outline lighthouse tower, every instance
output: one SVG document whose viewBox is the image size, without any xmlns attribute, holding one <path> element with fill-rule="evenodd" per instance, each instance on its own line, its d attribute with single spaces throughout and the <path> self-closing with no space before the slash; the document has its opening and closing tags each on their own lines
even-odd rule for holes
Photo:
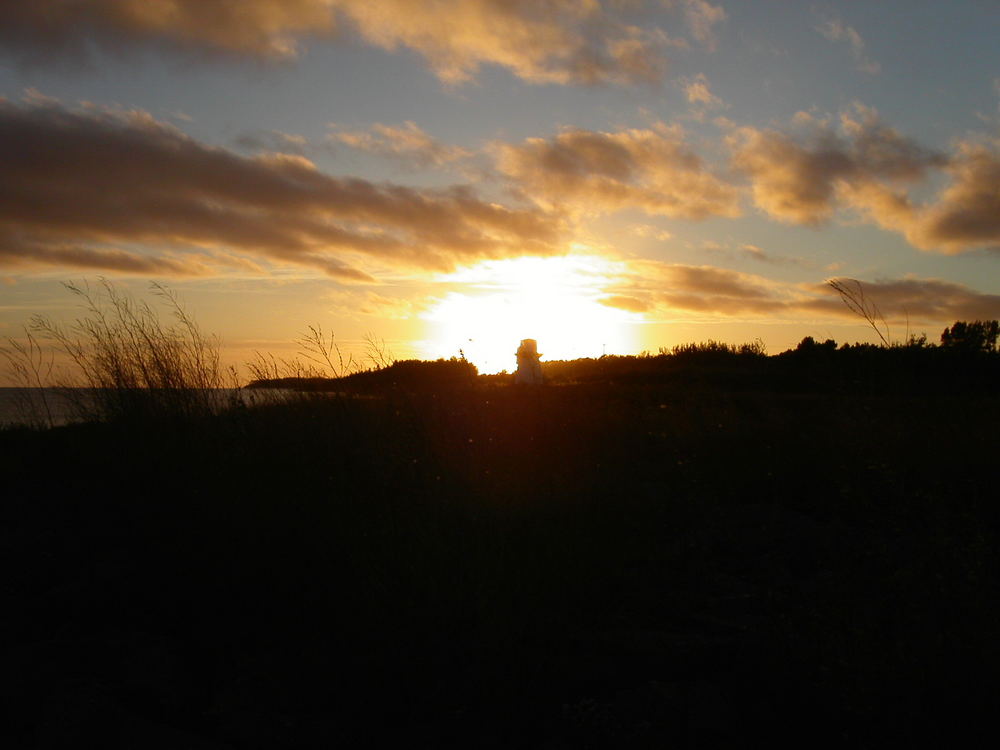
<svg viewBox="0 0 1000 750">
<path fill-rule="evenodd" d="M 540 361 L 540 355 L 537 351 L 537 342 L 533 339 L 523 339 L 516 353 L 517 361 L 517 369 L 515 375 L 515 383 L 536 385 L 543 383 Z"/>
</svg>

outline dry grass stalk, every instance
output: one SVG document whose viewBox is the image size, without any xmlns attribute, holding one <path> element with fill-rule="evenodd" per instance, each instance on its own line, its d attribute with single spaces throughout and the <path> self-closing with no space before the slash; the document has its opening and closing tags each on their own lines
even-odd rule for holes
<svg viewBox="0 0 1000 750">
<path fill-rule="evenodd" d="M 830 279 L 826 283 L 839 294 L 842 300 L 849 310 L 863 318 L 873 329 L 885 347 L 890 347 L 889 327 L 877 305 L 866 298 L 863 287 L 860 281 L 853 279 Z"/>
</svg>

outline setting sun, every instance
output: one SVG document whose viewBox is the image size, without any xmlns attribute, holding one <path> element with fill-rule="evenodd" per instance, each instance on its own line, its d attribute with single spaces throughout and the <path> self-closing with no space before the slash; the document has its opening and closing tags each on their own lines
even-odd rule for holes
<svg viewBox="0 0 1000 750">
<path fill-rule="evenodd" d="M 636 325 L 643 320 L 640 315 L 604 305 L 598 300 L 607 295 L 606 289 L 619 271 L 614 262 L 594 255 L 569 255 L 546 258 L 530 257 L 483 262 L 447 275 L 440 280 L 456 286 L 426 313 L 427 337 L 423 344 L 424 355 L 430 357 L 458 356 L 460 349 L 483 373 L 514 369 L 514 352 L 522 338 L 537 338 L 542 356 L 548 360 L 595 357 L 605 353 L 623 353 L 633 351 L 637 340 Z"/>
</svg>

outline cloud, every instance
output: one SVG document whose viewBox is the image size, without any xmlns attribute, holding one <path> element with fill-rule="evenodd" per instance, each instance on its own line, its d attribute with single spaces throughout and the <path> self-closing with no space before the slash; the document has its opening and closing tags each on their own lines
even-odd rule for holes
<svg viewBox="0 0 1000 750">
<path fill-rule="evenodd" d="M 415 300 L 396 296 L 388 297 L 369 289 L 353 287 L 344 287 L 339 289 L 331 290 L 323 299 L 330 304 L 330 311 L 340 315 L 353 317 L 362 316 L 374 316 L 384 319 L 411 319 L 416 315 L 424 311 L 431 303 L 427 297 Z"/>
<path fill-rule="evenodd" d="M 407 121 L 401 126 L 392 126 L 376 123 L 366 131 L 350 131 L 342 130 L 334 123 L 330 125 L 332 130 L 327 137 L 330 141 L 343 144 L 362 151 L 394 159 L 407 166 L 415 168 L 440 167 L 452 162 L 469 157 L 471 152 L 456 146 L 445 145 L 428 135 L 412 121 Z"/>
<path fill-rule="evenodd" d="M 211 269 L 196 258 L 153 257 L 134 252 L 129 252 L 113 248 L 105 249 L 53 243 L 34 243 L 0 231 L 0 267 L 23 267 L 52 266 L 65 268 L 92 269 L 130 274 L 183 277 L 210 275 Z"/>
<path fill-rule="evenodd" d="M 529 138 L 519 144 L 500 144 L 497 148 L 497 168 L 514 181 L 525 193 L 542 206 L 572 208 L 579 212 L 608 212 L 637 207 L 649 214 L 701 220 L 711 216 L 739 216 L 739 190 L 710 172 L 699 157 L 686 146 L 682 129 L 660 124 L 651 129 L 629 129 L 612 133 L 568 128 L 552 138 Z"/>
<path fill-rule="evenodd" d="M 531 253 L 546 254 L 559 250 L 561 223 L 556 215 L 537 209 L 511 208 L 481 199 L 471 188 L 422 189 L 325 174 L 300 155 L 268 154 L 248 157 L 201 143 L 142 111 L 109 111 L 94 107 L 73 109 L 49 102 L 20 105 L 2 101 L 0 111 L 0 265 L 38 263 L 111 268 L 138 273 L 199 273 L 190 254 L 221 253 L 313 268 L 345 280 L 371 280 L 357 265 L 366 262 L 422 269 L 450 269 L 455 263 Z"/>
<path fill-rule="evenodd" d="M 89 0 L 85 2 L 67 2 L 63 0 L 32 0 L 32 2 L 0 3 L 0 48 L 6 48 L 21 60 L 30 64 L 41 64 L 57 60 L 87 61 L 92 46 L 119 53 L 141 47 L 156 46 L 197 54 L 222 54 L 272 59 L 292 59 L 300 53 L 300 41 L 303 37 L 329 35 L 335 30 L 334 0 L 245 0 L 239 3 L 228 0 Z"/>
<path fill-rule="evenodd" d="M 87 60 L 92 46 L 119 53 L 139 48 L 157 47 L 197 56 L 220 55 L 276 60 L 296 59 L 308 39 L 353 34 L 389 52 L 407 48 L 421 56 L 442 80 L 455 85 L 472 79 L 483 64 L 502 67 L 532 83 L 645 83 L 661 81 L 666 64 L 660 49 L 671 40 L 660 30 L 634 27 L 618 21 L 596 0 L 545 0 L 541 2 L 512 2 L 504 0 L 234 0 L 91 0 L 85 3 L 60 0 L 0 4 L 0 45 L 21 61 L 34 64 Z"/>
<path fill-rule="evenodd" d="M 724 106 L 722 100 L 711 92 L 707 77 L 703 74 L 698 74 L 693 77 L 680 79 L 680 84 L 684 91 L 687 99 L 691 104 L 698 105 L 707 108 L 716 108 Z"/>
<path fill-rule="evenodd" d="M 670 232 L 649 224 L 637 224 L 631 226 L 629 230 L 631 234 L 639 237 L 661 241 L 668 241 L 673 237 Z"/>
<path fill-rule="evenodd" d="M 777 262 L 775 258 L 767 253 L 758 246 L 751 244 L 742 244 L 739 249 L 743 253 L 753 259 L 770 263 Z"/>
<path fill-rule="evenodd" d="M 840 205 L 859 206 L 876 195 L 900 195 L 899 187 L 921 181 L 931 168 L 941 166 L 947 161 L 942 155 L 923 147 L 882 122 L 875 110 L 856 104 L 853 109 L 841 115 L 839 130 L 807 113 L 798 113 L 794 124 L 806 133 L 800 136 L 793 133 L 747 127 L 737 128 L 727 137 L 733 153 L 733 166 L 750 176 L 753 197 L 757 206 L 774 218 L 791 223 L 818 225 L 830 219 Z"/>
<path fill-rule="evenodd" d="M 608 286 L 606 296 L 599 301 L 604 305 L 643 314 L 650 320 L 703 315 L 775 320 L 782 319 L 801 321 L 803 316 L 838 321 L 861 321 L 827 283 L 801 284 L 778 282 L 760 276 L 707 265 L 698 266 L 640 260 L 627 262 L 627 270 Z M 1000 318 L 1000 295 L 981 293 L 965 285 L 933 278 L 906 277 L 862 283 L 866 301 L 875 304 L 891 325 L 947 325 L 957 320 Z"/>
<path fill-rule="evenodd" d="M 746 126 L 737 131 L 733 163 L 736 168 L 748 174 L 752 182 L 752 192 L 755 204 L 772 217 L 782 221 L 805 224 L 818 224 L 830 219 L 835 207 L 835 182 L 849 175 L 852 170 L 851 161 L 843 150 L 829 144 L 817 144 L 811 147 L 801 145 L 788 135 L 774 131 L 762 131 Z"/>
<path fill-rule="evenodd" d="M 792 288 L 772 282 L 762 277 L 707 265 L 699 266 L 667 263 L 649 260 L 629 261 L 629 268 L 608 290 L 610 295 L 600 300 L 602 304 L 633 312 L 642 312 L 654 317 L 671 317 L 681 314 L 708 314 L 722 316 L 764 316 L 774 314 L 790 308 L 791 302 L 799 293 Z"/>
<path fill-rule="evenodd" d="M 748 243 L 743 243 L 734 247 L 728 244 L 721 244 L 711 241 L 702 242 L 701 249 L 723 257 L 732 258 L 748 259 L 763 263 L 774 265 L 794 265 L 809 268 L 810 264 L 801 259 L 777 255 L 768 252 L 756 245 Z"/>
<path fill-rule="evenodd" d="M 901 279 L 881 280 L 863 283 L 861 287 L 867 301 L 877 306 L 882 315 L 895 324 L 934 324 L 945 325 L 958 320 L 992 319 L 1000 317 L 1000 295 L 980 293 L 964 285 L 935 278 L 908 277 Z M 857 315 L 848 309 L 836 292 L 824 283 L 813 288 L 815 298 L 801 303 L 802 310 L 858 319 Z M 853 285 L 853 280 L 843 280 Z"/>
<path fill-rule="evenodd" d="M 957 151 L 946 168 L 951 180 L 931 205 L 907 212 L 907 206 L 894 205 L 885 210 L 869 209 L 879 219 L 884 217 L 889 226 L 901 224 L 909 240 L 917 246 L 926 249 L 939 249 L 952 254 L 980 247 L 987 247 L 1000 251 L 1000 151 L 997 146 L 967 141 L 958 143 Z"/>
<path fill-rule="evenodd" d="M 878 74 L 881 70 L 879 63 L 868 58 L 865 53 L 865 42 L 857 31 L 852 27 L 843 23 L 840 19 L 831 18 L 824 21 L 815 29 L 827 39 L 833 42 L 847 44 L 858 69 L 863 72 L 870 74 Z"/>
<path fill-rule="evenodd" d="M 300 154 L 304 153 L 309 144 L 307 139 L 302 135 L 287 133 L 275 130 L 264 130 L 242 133 L 233 142 L 239 147 L 249 151 Z"/>
<path fill-rule="evenodd" d="M 635 313 L 645 313 L 651 311 L 653 307 L 653 303 L 648 300 L 639 299 L 635 297 L 623 295 L 612 295 L 596 300 L 602 305 Z"/>
<path fill-rule="evenodd" d="M 776 309 L 782 305 L 776 297 L 773 285 L 760 277 L 709 266 L 691 266 L 675 265 L 663 269 L 661 281 L 666 288 L 661 294 L 661 299 L 672 307 L 680 307 L 697 310 L 717 310 L 729 313 L 751 311 L 762 312 Z"/>
<path fill-rule="evenodd" d="M 714 26 L 726 20 L 728 13 L 720 6 L 713 5 L 705 0 L 683 0 L 683 6 L 685 18 L 693 37 L 712 51 L 717 47 L 717 39 L 714 32 Z"/>
<path fill-rule="evenodd" d="M 510 2 L 506 0 L 371 0 L 340 0 L 335 4 L 368 42 L 391 51 L 404 46 L 422 55 L 441 80 L 454 84 L 469 81 L 483 64 L 502 66 L 521 78 L 532 83 L 655 83 L 662 79 L 666 63 L 659 48 L 668 41 L 662 32 L 629 26 L 616 20 L 595 0 L 547 0 L 543 2 Z"/>
<path fill-rule="evenodd" d="M 756 261 L 773 265 L 796 266 L 804 268 L 815 268 L 814 264 L 802 258 L 778 255 L 768 252 L 753 244 L 741 244 L 737 249 L 739 253 Z"/>
<path fill-rule="evenodd" d="M 728 137 L 734 167 L 748 175 L 755 204 L 772 218 L 791 223 L 818 225 L 830 220 L 839 209 L 846 208 L 884 228 L 904 235 L 916 248 L 953 254 L 984 248 L 1000 250 L 1000 194 L 995 187 L 1000 183 L 1000 142 L 969 138 L 957 141 L 949 155 L 927 149 L 883 123 L 874 110 L 858 104 L 840 117 L 839 128 L 801 112 L 794 123 L 807 131 L 806 135 L 747 127 L 734 129 Z M 915 200 L 911 191 L 936 170 L 942 170 L 949 180 L 935 197 L 922 202 Z"/>
</svg>

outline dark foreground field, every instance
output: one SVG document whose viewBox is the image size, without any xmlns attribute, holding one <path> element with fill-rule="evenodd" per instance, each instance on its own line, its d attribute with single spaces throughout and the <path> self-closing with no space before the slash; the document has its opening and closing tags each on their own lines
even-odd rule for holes
<svg viewBox="0 0 1000 750">
<path fill-rule="evenodd" d="M 323 396 L 196 421 L 71 426 L 44 432 L 0 431 L 3 496 L 2 737 L 3 746 L 189 748 L 367 747 L 384 740 L 437 746 L 578 748 L 756 746 L 778 739 L 804 746 L 868 747 L 989 737 L 995 730 L 998 666 L 996 433 L 1000 404 L 995 382 L 861 383 L 803 372 L 785 381 L 737 374 L 715 377 L 693 369 L 668 379 L 566 384 L 527 389 L 485 384 L 414 393 L 401 388 L 367 398 Z"/>
</svg>

